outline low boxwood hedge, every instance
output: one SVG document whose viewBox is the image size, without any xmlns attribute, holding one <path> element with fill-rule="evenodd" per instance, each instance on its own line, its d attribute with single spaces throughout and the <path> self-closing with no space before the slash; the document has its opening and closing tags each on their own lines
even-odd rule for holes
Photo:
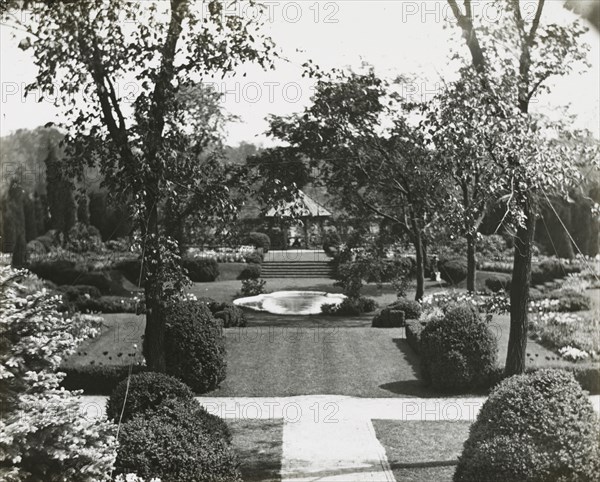
<svg viewBox="0 0 600 482">
<path fill-rule="evenodd" d="M 77 268 L 74 262 L 62 259 L 38 261 L 29 264 L 28 269 L 41 278 L 52 282 L 57 285 L 82 285 L 93 286 L 99 290 L 103 295 L 114 295 L 123 296 L 128 294 L 119 281 L 115 279 L 116 274 L 109 271 L 88 271 L 83 269 Z"/>
<path fill-rule="evenodd" d="M 376 301 L 370 298 L 365 297 L 361 297 L 356 298 L 348 297 L 338 304 L 325 304 L 321 305 L 322 314 L 326 315 L 341 316 L 356 316 L 365 313 L 373 312 L 377 307 Z"/>
<path fill-rule="evenodd" d="M 420 353 L 420 341 L 422 332 L 424 328 L 424 324 L 417 320 L 410 320 L 406 322 L 405 330 L 407 342 L 410 347 L 418 354 Z"/>
<path fill-rule="evenodd" d="M 130 367 L 127 365 L 92 365 L 78 366 L 66 365 L 61 367 L 57 370 L 66 374 L 65 378 L 61 381 L 61 386 L 68 390 L 83 390 L 86 395 L 110 395 L 118 384 L 128 376 Z M 131 366 L 133 374 L 145 371 L 146 367 L 138 365 Z"/>
<path fill-rule="evenodd" d="M 422 308 L 420 303 L 414 300 L 410 300 L 406 298 L 400 298 L 391 304 L 390 303 L 389 308 L 403 311 L 405 314 L 405 319 L 410 320 L 414 320 L 419 319 L 422 311 Z"/>
</svg>

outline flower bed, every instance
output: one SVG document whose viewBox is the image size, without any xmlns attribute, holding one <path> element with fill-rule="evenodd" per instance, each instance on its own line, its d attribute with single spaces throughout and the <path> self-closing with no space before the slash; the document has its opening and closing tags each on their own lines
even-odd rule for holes
<svg viewBox="0 0 600 482">
<path fill-rule="evenodd" d="M 529 327 L 531 337 L 545 346 L 556 351 L 564 358 L 571 361 L 588 360 L 598 360 L 600 353 L 600 321 L 597 316 L 589 315 L 576 315 L 569 313 L 550 312 L 532 315 Z"/>
<path fill-rule="evenodd" d="M 187 255 L 194 258 L 213 259 L 220 263 L 233 263 L 246 262 L 246 258 L 257 251 L 255 246 L 243 245 L 235 248 L 221 247 L 214 249 L 207 249 L 192 247 L 187 250 Z"/>
</svg>

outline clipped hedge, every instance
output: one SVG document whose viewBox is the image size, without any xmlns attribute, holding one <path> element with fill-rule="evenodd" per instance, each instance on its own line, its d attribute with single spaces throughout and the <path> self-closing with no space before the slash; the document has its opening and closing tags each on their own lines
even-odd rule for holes
<svg viewBox="0 0 600 482">
<path fill-rule="evenodd" d="M 444 391 L 463 391 L 473 388 L 487 386 L 496 365 L 497 353 L 497 341 L 487 325 L 471 306 L 459 306 L 449 310 L 443 319 L 434 319 L 428 322 L 422 332 L 419 346 L 421 357 L 423 378 L 435 388 Z"/>
<path fill-rule="evenodd" d="M 490 395 L 483 405 L 466 441 L 454 475 L 454 482 L 471 481 L 550 481 L 573 482 L 597 481 L 600 470 L 600 435 L 598 419 L 589 400 L 572 375 L 564 371 L 544 369 L 530 374 L 514 376 L 504 380 Z"/>
<path fill-rule="evenodd" d="M 59 371 L 66 374 L 65 378 L 61 381 L 61 386 L 68 390 L 83 390 L 86 395 L 110 395 L 119 383 L 127 377 L 129 372 L 129 365 L 96 365 L 74 366 L 67 365 L 59 367 Z M 145 371 L 147 368 L 139 365 L 132 366 L 132 373 L 139 373 Z"/>
<path fill-rule="evenodd" d="M 110 271 L 89 271 L 78 269 L 73 261 L 60 259 L 31 262 L 28 269 L 41 278 L 52 282 L 58 285 L 84 285 L 93 286 L 99 290 L 103 295 L 127 295 L 128 293 L 119 282 L 112 279 Z"/>
<path fill-rule="evenodd" d="M 405 333 L 406 331 L 406 338 L 408 345 L 412 348 L 415 353 L 420 354 L 420 344 L 421 336 L 425 326 L 424 324 L 417 320 L 410 320 L 406 322 Z"/>
<path fill-rule="evenodd" d="M 82 298 L 86 298 L 86 296 L 92 298 L 98 298 L 101 296 L 101 292 L 97 287 L 88 285 L 62 285 L 57 288 L 63 295 L 63 300 L 70 302 L 75 302 Z"/>
<path fill-rule="evenodd" d="M 338 304 L 325 304 L 321 305 L 322 314 L 326 315 L 343 316 L 356 316 L 365 313 L 373 312 L 377 307 L 376 301 L 370 298 L 364 297 L 354 298 L 348 297 Z"/>
<path fill-rule="evenodd" d="M 422 308 L 420 303 L 414 300 L 410 300 L 406 298 L 400 298 L 389 305 L 390 309 L 400 310 L 404 312 L 406 320 L 414 320 L 419 319 L 422 312 Z"/>
<path fill-rule="evenodd" d="M 111 394 L 107 402 L 106 409 L 107 417 L 117 423 L 121 417 L 123 422 L 130 420 L 133 416 L 158 407 L 166 401 L 171 399 L 186 400 L 193 400 L 194 395 L 190 388 L 176 378 L 161 373 L 147 372 L 131 375 L 130 380 L 124 379 L 118 384 Z"/>
<path fill-rule="evenodd" d="M 198 300 L 205 304 L 211 312 L 215 318 L 222 320 L 224 328 L 237 327 L 245 327 L 247 324 L 247 317 L 242 309 L 232 303 L 224 302 L 218 302 L 210 298 L 202 298 Z"/>
<path fill-rule="evenodd" d="M 401 327 L 405 326 L 405 313 L 400 310 L 395 310 L 388 307 L 383 309 L 375 315 L 372 321 L 372 327 L 379 328 L 392 328 Z"/>
<path fill-rule="evenodd" d="M 581 272 L 581 270 L 579 266 L 561 262 L 559 259 L 547 259 L 533 266 L 532 265 L 531 276 L 531 280 L 532 284 L 541 284 L 565 277 L 569 274 Z"/>
<path fill-rule="evenodd" d="M 561 369 L 572 374 L 583 390 L 587 391 L 591 395 L 600 395 L 600 365 L 591 363 L 577 363 L 576 365 L 561 367 Z M 531 368 L 526 371 L 528 373 L 533 373 L 539 370 L 539 368 Z"/>
<path fill-rule="evenodd" d="M 440 261 L 439 264 L 440 275 L 442 279 L 450 284 L 455 285 L 466 279 L 467 275 L 467 262 L 466 258 L 454 258 L 450 259 L 445 259 Z"/>
<path fill-rule="evenodd" d="M 502 292 L 509 292 L 510 290 L 512 280 L 512 276 L 504 273 L 495 273 L 487 275 L 485 281 L 485 285 L 487 289 L 495 293 Z"/>
<path fill-rule="evenodd" d="M 244 256 L 244 259 L 246 263 L 261 264 L 263 261 L 263 257 L 260 253 L 255 251 Z"/>
<path fill-rule="evenodd" d="M 261 277 L 262 268 L 260 264 L 256 263 L 249 263 L 241 272 L 238 277 L 239 280 L 257 279 Z"/>
<path fill-rule="evenodd" d="M 175 376 L 191 387 L 196 393 L 203 393 L 216 388 L 224 380 L 226 371 L 225 352 L 225 344 L 222 321 L 215 319 L 209 309 L 203 302 L 187 300 L 167 303 L 163 307 L 163 314 L 165 321 L 165 345 L 166 373 Z"/>
<path fill-rule="evenodd" d="M 188 271 L 188 275 L 191 281 L 196 282 L 212 282 L 216 280 L 219 274 L 219 266 L 216 260 L 212 258 L 195 258 L 187 257 L 182 260 L 183 267 Z"/>
<path fill-rule="evenodd" d="M 156 409 L 135 416 L 121 427 L 115 470 L 116 474 L 134 473 L 147 480 L 158 477 L 162 480 L 186 481 L 235 482 L 241 481 L 238 464 L 230 445 L 229 431 L 223 421 L 210 414 L 194 400 L 173 400 L 165 402 Z"/>
<path fill-rule="evenodd" d="M 245 243 L 251 245 L 257 248 L 262 248 L 264 253 L 268 253 L 271 246 L 271 242 L 269 236 L 266 234 L 258 232 L 252 232 L 247 235 Z"/>
</svg>

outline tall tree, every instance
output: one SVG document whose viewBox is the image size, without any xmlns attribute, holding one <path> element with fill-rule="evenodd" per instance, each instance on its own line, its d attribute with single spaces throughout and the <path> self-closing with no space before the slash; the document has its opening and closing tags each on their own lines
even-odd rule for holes
<svg viewBox="0 0 600 482">
<path fill-rule="evenodd" d="M 552 76 L 568 74 L 581 61 L 585 59 L 586 49 L 581 46 L 580 37 L 586 30 L 576 21 L 566 26 L 543 22 L 545 0 L 537 0 L 534 14 L 529 24 L 525 19 L 518 0 L 493 2 L 501 14 L 501 21 L 493 26 L 476 25 L 471 0 L 464 0 L 462 9 L 456 0 L 447 0 L 465 40 L 472 68 L 472 75 L 484 89 L 479 109 L 488 116 L 486 136 L 489 153 L 504 167 L 507 212 L 515 223 L 514 263 L 510 297 L 511 305 L 511 320 L 508 351 L 505 370 L 507 375 L 524 372 L 527 338 L 527 319 L 531 274 L 531 265 L 536 213 L 536 193 L 542 193 L 553 187 L 564 187 L 568 178 L 577 178 L 573 165 L 574 153 L 552 141 L 550 133 L 570 131 L 565 122 L 552 124 L 529 112 L 532 98 L 537 94 L 548 90 L 547 80 Z"/>
<path fill-rule="evenodd" d="M 462 69 L 460 79 L 447 85 L 432 101 L 422 107 L 426 117 L 421 126 L 429 135 L 435 147 L 436 154 L 433 158 L 436 168 L 448 175 L 450 192 L 446 199 L 444 218 L 448 226 L 455 233 L 459 233 L 466 239 L 467 253 L 467 290 L 473 293 L 476 289 L 476 261 L 478 231 L 490 204 L 494 201 L 499 189 L 499 181 L 501 177 L 501 166 L 489 157 L 489 152 L 481 138 L 482 129 L 485 125 L 485 118 L 480 104 L 482 85 L 476 75 L 472 78 L 468 69 Z M 477 90 L 479 95 L 473 95 Z"/>
<path fill-rule="evenodd" d="M 179 247 L 164 225 L 160 210 L 182 190 L 195 190 L 196 179 L 181 177 L 175 184 L 172 180 L 178 159 L 185 156 L 194 141 L 187 126 L 180 123 L 188 101 L 181 93 L 215 74 L 225 75 L 233 71 L 241 62 L 252 61 L 268 67 L 274 54 L 272 42 L 261 34 L 255 21 L 236 14 L 234 1 L 231 5 L 216 0 L 194 3 L 183 0 L 143 3 L 120 0 L 90 0 L 78 2 L 25 2 L 31 13 L 18 27 L 27 32 L 20 44 L 23 49 L 33 49 L 33 57 L 39 71 L 33 87 L 64 101 L 70 131 L 66 139 L 69 159 L 77 166 L 99 163 L 106 184 L 112 192 L 129 200 L 135 224 L 139 230 L 146 275 L 145 290 L 147 309 L 144 351 L 149 369 L 161 372 L 165 370 L 164 345 L 164 322 L 160 309 L 165 299 L 180 292 L 186 281 L 179 262 Z M 85 105 L 72 99 L 80 92 L 86 97 Z M 15 22 L 9 11 L 7 22 Z"/>
<path fill-rule="evenodd" d="M 407 115 L 393 90 L 372 71 L 363 74 L 335 72 L 330 77 L 320 76 L 316 86 L 311 105 L 300 114 L 284 118 L 271 118 L 271 134 L 288 143 L 298 152 L 307 156 L 315 162 L 320 178 L 341 207 L 357 216 L 388 221 L 409 237 L 416 251 L 417 267 L 417 282 L 416 299 L 422 298 L 424 290 L 425 256 L 424 233 L 430 223 L 434 221 L 437 203 L 441 200 L 441 179 L 430 169 L 432 153 L 422 132 L 408 121 Z"/>
</svg>

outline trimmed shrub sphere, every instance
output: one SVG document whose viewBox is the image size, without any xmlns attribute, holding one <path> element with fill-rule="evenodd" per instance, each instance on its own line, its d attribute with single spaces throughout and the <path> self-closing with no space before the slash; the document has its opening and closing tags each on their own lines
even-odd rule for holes
<svg viewBox="0 0 600 482">
<path fill-rule="evenodd" d="M 167 481 L 182 481 L 233 482 L 241 481 L 236 459 L 230 446 L 230 436 L 228 428 L 222 420 L 210 414 L 195 401 L 169 400 L 155 410 L 135 416 L 121 427 L 115 470 L 117 474 L 135 473 L 146 480 L 157 478 Z"/>
<path fill-rule="evenodd" d="M 471 306 L 459 306 L 450 309 L 443 318 L 433 320 L 427 323 L 421 334 L 420 345 L 423 378 L 435 388 L 444 391 L 462 391 L 472 388 L 487 385 L 496 365 L 497 353 L 497 341 L 487 325 Z"/>
<path fill-rule="evenodd" d="M 219 275 L 219 269 L 217 261 L 212 258 L 190 258 L 183 258 L 183 266 L 187 269 L 190 280 L 194 282 L 212 282 L 216 280 Z"/>
<path fill-rule="evenodd" d="M 189 387 L 174 377 L 159 373 L 149 372 L 144 372 L 131 376 L 128 389 L 127 384 L 127 379 L 122 380 L 116 387 L 108 400 L 106 410 L 107 417 L 115 422 L 119 420 L 127 392 L 126 402 L 122 421 L 127 421 L 135 415 L 140 414 L 150 409 L 154 409 L 169 399 L 192 400 L 194 395 Z"/>
<path fill-rule="evenodd" d="M 271 242 L 269 237 L 267 234 L 258 232 L 252 232 L 248 234 L 246 239 L 246 243 L 253 246 L 257 248 L 262 248 L 264 253 L 268 253 L 271 246 Z"/>
<path fill-rule="evenodd" d="M 441 278 L 452 285 L 455 285 L 467 278 L 467 260 L 464 258 L 454 258 L 440 261 L 439 266 Z"/>
<path fill-rule="evenodd" d="M 544 369 L 530 374 L 514 376 L 503 381 L 491 394 L 483 406 L 471 428 L 454 476 L 454 482 L 476 481 L 481 482 L 528 481 L 584 482 L 600 480 L 600 433 L 598 419 L 587 396 L 570 373 L 559 370 Z"/>
<path fill-rule="evenodd" d="M 226 371 L 225 352 L 225 347 L 222 321 L 215 318 L 204 302 L 187 300 L 168 303 L 164 308 L 163 315 L 165 319 L 165 345 L 166 373 L 178 378 L 189 386 L 194 392 L 203 393 L 217 388 L 224 379 Z"/>
</svg>

